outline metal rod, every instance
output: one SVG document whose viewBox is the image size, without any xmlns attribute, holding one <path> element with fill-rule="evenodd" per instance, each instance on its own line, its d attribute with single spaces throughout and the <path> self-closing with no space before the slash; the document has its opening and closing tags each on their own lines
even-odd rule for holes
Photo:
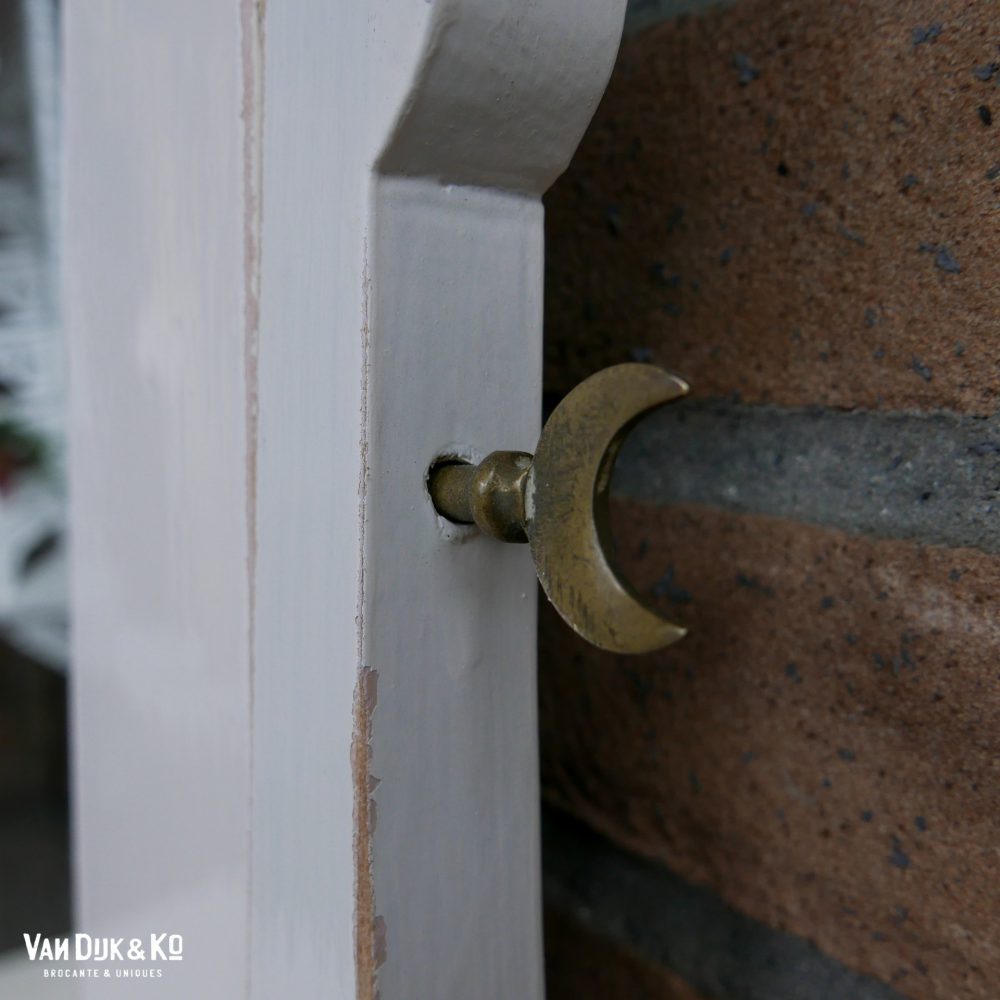
<svg viewBox="0 0 1000 1000">
<path fill-rule="evenodd" d="M 468 463 L 451 462 L 434 465 L 429 471 L 428 488 L 435 507 L 439 514 L 451 521 L 466 524 L 474 523 L 469 492 L 469 487 L 476 467 Z"/>
</svg>

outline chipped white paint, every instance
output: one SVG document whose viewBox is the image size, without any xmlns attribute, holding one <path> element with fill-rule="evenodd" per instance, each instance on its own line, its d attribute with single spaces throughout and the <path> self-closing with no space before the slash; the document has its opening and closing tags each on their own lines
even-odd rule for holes
<svg viewBox="0 0 1000 1000">
<path fill-rule="evenodd" d="M 437 452 L 533 447 L 540 408 L 542 221 L 540 194 L 567 162 L 603 88 L 617 44 L 623 4 L 576 0 L 462 0 L 268 4 L 183 0 L 108 0 L 68 6 L 69 308 L 72 330 L 78 850 L 81 924 L 92 930 L 153 922 L 185 933 L 185 964 L 150 995 L 198 997 L 354 996 L 417 997 L 530 1000 L 542 996 L 534 665 L 534 585 L 526 551 L 441 526 L 425 492 L 424 471 Z"/>
</svg>

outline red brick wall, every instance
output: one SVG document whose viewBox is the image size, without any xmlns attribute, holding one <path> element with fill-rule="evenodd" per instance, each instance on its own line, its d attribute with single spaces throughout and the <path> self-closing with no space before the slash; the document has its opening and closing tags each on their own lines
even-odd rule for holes
<svg viewBox="0 0 1000 1000">
<path fill-rule="evenodd" d="M 993 423 L 1000 375 L 1000 118 L 1000 23 L 993 3 L 743 0 L 731 8 L 667 21 L 626 38 L 608 93 L 573 164 L 548 197 L 547 390 L 558 395 L 592 370 L 630 358 L 653 360 L 691 379 L 696 397 L 767 409 L 778 429 L 802 407 L 814 408 L 817 449 L 840 410 L 853 410 L 894 456 L 885 473 L 909 476 L 889 501 L 877 468 L 856 482 L 875 518 L 785 516 L 782 510 L 719 502 L 722 489 L 685 499 L 619 499 L 617 535 L 623 560 L 639 589 L 692 629 L 681 645 L 649 657 L 617 658 L 586 648 L 551 613 L 543 615 L 540 672 L 544 793 L 549 804 L 582 820 L 615 846 L 661 865 L 766 927 L 811 941 L 828 957 L 911 998 L 993 998 L 1000 980 L 1000 895 L 993 885 L 1000 837 L 1000 529 L 1000 448 Z M 917 455 L 894 415 L 943 427 L 936 458 Z M 568 914 L 551 940 L 553 995 L 568 967 L 574 922 Z M 670 434 L 662 433 L 643 457 L 671 479 Z M 941 536 L 916 515 L 933 497 L 956 530 Z M 722 477 L 706 444 L 704 475 Z M 670 997 L 672 986 L 646 986 L 644 995 Z M 616 943 L 601 961 L 624 967 Z M 820 473 L 798 491 L 829 488 Z"/>
<path fill-rule="evenodd" d="M 846 407 L 945 408 L 982 414 L 995 411 L 1000 339 L 996 335 L 997 205 L 1000 194 L 1000 92 L 991 66 L 1000 56 L 993 3 L 915 0 L 744 0 L 729 10 L 662 23 L 626 40 L 602 106 L 570 169 L 547 197 L 550 272 L 547 285 L 547 383 L 564 391 L 590 371 L 642 351 L 689 376 L 699 396 L 739 394 L 747 401 Z"/>
</svg>

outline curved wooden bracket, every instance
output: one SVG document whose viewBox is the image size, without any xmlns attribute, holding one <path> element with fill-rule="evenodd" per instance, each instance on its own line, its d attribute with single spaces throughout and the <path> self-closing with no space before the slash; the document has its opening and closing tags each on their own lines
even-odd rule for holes
<svg viewBox="0 0 1000 1000">
<path fill-rule="evenodd" d="M 606 87 L 621 35 L 625 5 L 621 0 L 601 4 L 588 0 L 450 0 L 433 4 L 416 73 L 377 168 L 381 173 L 435 178 L 442 182 L 542 194 L 566 167 Z"/>
</svg>

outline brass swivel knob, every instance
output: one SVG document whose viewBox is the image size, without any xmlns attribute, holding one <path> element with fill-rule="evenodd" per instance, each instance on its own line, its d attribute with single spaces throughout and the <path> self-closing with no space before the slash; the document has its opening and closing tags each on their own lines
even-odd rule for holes
<svg viewBox="0 0 1000 1000">
<path fill-rule="evenodd" d="M 604 370 L 583 381 L 562 400 L 544 426 L 534 456 L 523 452 L 499 451 L 491 453 L 478 465 L 459 463 L 436 465 L 429 474 L 428 487 L 437 512 L 456 523 L 476 524 L 483 532 L 503 541 L 529 543 L 538 578 L 549 600 L 567 623 L 586 640 L 603 649 L 621 653 L 643 653 L 669 645 L 684 636 L 685 629 L 664 619 L 644 602 L 616 569 L 610 528 L 609 489 L 615 458 L 628 432 L 641 416 L 688 393 L 685 381 L 651 364 L 622 364 Z"/>
</svg>

